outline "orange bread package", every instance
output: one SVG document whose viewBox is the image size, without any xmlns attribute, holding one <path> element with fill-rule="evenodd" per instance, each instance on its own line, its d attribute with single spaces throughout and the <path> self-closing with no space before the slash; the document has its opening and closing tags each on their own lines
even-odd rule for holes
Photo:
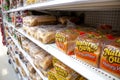
<svg viewBox="0 0 120 80">
<path fill-rule="evenodd" d="M 106 39 L 106 41 L 104 41 L 102 52 L 100 61 L 100 65 L 99 65 L 101 69 L 105 70 L 106 72 L 110 73 L 115 76 L 119 78 L 120 80 L 120 37 L 118 38 L 113 38 L 110 36 L 108 37 L 111 39 Z"/>
<path fill-rule="evenodd" d="M 67 54 L 70 55 L 72 55 L 74 51 L 75 41 L 79 34 L 77 34 L 79 33 L 74 30 L 70 29 L 66 29 L 64 30 L 58 31 L 55 36 L 56 44 L 58 48 L 59 48 Z"/>
<path fill-rule="evenodd" d="M 85 32 L 79 32 L 82 34 L 78 36 L 80 37 L 77 38 L 75 47 L 74 52 L 77 58 L 95 67 L 98 67 L 99 60 L 101 49 L 101 38 L 100 40 L 101 37 L 102 36 L 95 32 L 89 32 L 83 33 Z"/>
</svg>

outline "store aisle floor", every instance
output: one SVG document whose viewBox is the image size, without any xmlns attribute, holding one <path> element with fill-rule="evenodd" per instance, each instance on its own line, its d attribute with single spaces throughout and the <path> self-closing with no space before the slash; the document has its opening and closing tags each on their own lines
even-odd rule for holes
<svg viewBox="0 0 120 80">
<path fill-rule="evenodd" d="M 0 33 L 0 80 L 19 80 L 18 77 L 13 68 L 12 65 L 11 66 L 8 62 L 8 56 L 6 55 L 7 49 L 6 47 L 2 45 L 2 37 Z"/>
</svg>

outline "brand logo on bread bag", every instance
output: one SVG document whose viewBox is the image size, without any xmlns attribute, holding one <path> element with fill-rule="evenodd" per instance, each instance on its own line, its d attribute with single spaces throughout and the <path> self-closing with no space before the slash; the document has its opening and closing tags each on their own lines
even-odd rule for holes
<svg viewBox="0 0 120 80">
<path fill-rule="evenodd" d="M 113 63 L 115 63 L 120 64 L 120 50 L 116 48 L 109 48 L 108 47 L 104 48 L 103 52 L 104 50 L 103 56 L 106 57 L 107 61 L 112 64 Z"/>
<path fill-rule="evenodd" d="M 57 33 L 55 37 L 56 37 L 56 41 L 61 42 L 65 42 L 66 40 L 65 36 L 61 35 L 62 34 Z"/>
<path fill-rule="evenodd" d="M 64 70 L 57 66 L 55 66 L 55 68 L 58 74 L 64 77 L 67 77 L 68 75 L 68 73 Z"/>
<path fill-rule="evenodd" d="M 98 45 L 97 44 L 86 41 L 82 41 L 78 40 L 77 42 L 76 40 L 76 44 L 79 51 L 85 51 L 90 52 L 94 52 L 98 49 Z"/>
</svg>

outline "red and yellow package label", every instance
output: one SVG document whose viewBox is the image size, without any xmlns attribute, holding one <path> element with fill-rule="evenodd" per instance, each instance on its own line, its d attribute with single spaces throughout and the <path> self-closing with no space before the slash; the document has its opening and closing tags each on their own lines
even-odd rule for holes
<svg viewBox="0 0 120 80">
<path fill-rule="evenodd" d="M 96 54 L 87 52 L 83 52 L 75 51 L 77 58 L 85 58 L 83 59 L 90 60 L 92 62 L 97 62 Z"/>
<path fill-rule="evenodd" d="M 59 48 L 65 52 L 67 52 L 67 44 L 65 36 L 61 35 L 62 34 L 57 33 L 55 37 L 56 37 L 56 44 Z"/>
<path fill-rule="evenodd" d="M 80 40 L 76 41 L 76 46 L 74 51 L 76 55 L 76 57 L 83 60 L 87 62 L 90 62 L 90 64 L 94 63 L 95 65 L 96 66 L 97 66 L 99 57 L 100 51 L 99 43 L 88 42 L 88 41 L 83 40 Z"/>
<path fill-rule="evenodd" d="M 120 74 L 120 49 L 116 47 L 108 45 L 109 46 L 107 46 L 102 50 L 102 54 L 100 64 L 100 68 L 101 68 L 110 72 L 114 74 L 119 76 Z"/>
<path fill-rule="evenodd" d="M 102 68 L 108 69 L 107 70 L 117 74 L 120 75 L 120 64 L 115 64 L 117 63 L 112 64 L 107 61 L 104 59 L 102 59 L 101 62 L 101 64 L 100 64 Z"/>
</svg>

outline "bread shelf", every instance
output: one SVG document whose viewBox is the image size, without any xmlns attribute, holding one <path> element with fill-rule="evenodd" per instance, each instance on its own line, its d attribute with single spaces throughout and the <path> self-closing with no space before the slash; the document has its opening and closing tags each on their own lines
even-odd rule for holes
<svg viewBox="0 0 120 80">
<path fill-rule="evenodd" d="M 14 53 L 16 58 L 19 60 L 20 64 L 24 70 L 26 72 L 27 76 L 29 76 L 29 73 L 27 68 L 24 63 L 21 61 L 21 59 L 20 59 L 18 54 L 15 54 L 15 52 L 12 52 L 12 55 Z M 10 33 L 7 34 L 11 37 Z M 12 56 L 13 56 L 13 55 Z"/>
<path fill-rule="evenodd" d="M 14 69 L 18 68 L 20 72 L 20 73 L 20 74 L 19 73 L 17 74 L 19 78 L 20 79 L 25 80 L 29 80 L 25 77 L 23 77 L 23 74 L 22 77 L 19 75 L 22 74 L 22 73 L 20 69 L 13 61 L 11 57 L 10 58 L 11 62 L 13 65 Z"/>
<path fill-rule="evenodd" d="M 49 80 L 40 72 L 41 71 L 37 69 L 33 63 L 33 62 L 32 58 L 28 55 L 29 54 L 25 52 L 18 43 L 17 40 L 15 40 L 10 34 L 11 39 L 13 40 L 15 44 L 23 54 L 33 67 L 43 80 Z"/>
<path fill-rule="evenodd" d="M 30 36 L 26 34 L 20 29 L 16 29 L 16 30 L 32 41 L 40 47 L 42 48 L 52 55 L 58 59 L 71 68 L 77 72 L 85 77 L 90 80 L 96 80 L 96 78 L 99 80 L 111 80 L 116 79 L 114 80 L 119 80 L 119 79 L 101 70 L 97 68 L 95 68 L 87 64 L 86 64 L 83 62 L 79 60 L 72 56 L 71 57 L 65 54 L 58 49 L 55 44 L 44 44 L 35 39 Z M 108 76 L 105 76 L 106 75 Z"/>
<path fill-rule="evenodd" d="M 12 67 L 14 67 L 15 70 L 16 66 L 12 59 L 11 58 L 10 56 L 11 63 L 13 64 Z M 20 74 L 17 74 L 18 78 L 21 79 L 21 78 Z"/>
<path fill-rule="evenodd" d="M 70 10 L 74 11 L 72 10 L 78 10 L 76 11 L 81 10 L 99 10 L 97 9 L 101 10 L 108 9 L 106 10 L 111 9 L 116 9 L 120 8 L 119 5 L 120 7 L 120 1 L 116 0 L 63 0 L 65 1 L 61 0 L 52 0 L 50 1 L 45 2 L 41 3 L 38 3 L 26 6 L 20 7 L 15 9 L 7 10 L 9 11 L 4 11 L 4 13 L 8 13 L 17 11 L 30 10 Z"/>
<path fill-rule="evenodd" d="M 40 47 L 45 50 L 52 55 L 58 59 L 71 68 L 83 76 L 90 80 L 97 80 L 95 79 L 102 80 L 119 80 L 118 78 L 98 68 L 96 68 L 90 65 L 85 63 L 80 60 L 76 59 L 75 56 L 69 56 L 64 53 L 58 49 L 56 45 L 54 44 L 44 44 L 32 37 L 27 34 L 21 29 L 19 29 L 15 28 L 15 26 L 10 23 L 6 21 L 5 21 L 9 26 L 13 27 L 15 30 L 19 32 L 33 42 Z M 31 63 L 33 67 L 37 70 L 39 70 L 34 66 L 34 65 L 31 58 L 29 57 L 31 56 L 27 56 L 27 58 Z M 24 53 L 25 56 L 28 55 L 26 52 L 21 49 L 22 53 Z M 39 73 L 40 75 L 39 71 L 37 71 Z"/>
<path fill-rule="evenodd" d="M 8 25 L 13 27 L 15 30 L 19 32 L 33 42 L 40 47 L 45 50 L 52 55 L 58 59 L 71 68 L 83 76 L 90 80 L 97 80 L 95 79 L 100 80 L 120 80 L 116 77 L 115 77 L 112 75 L 98 68 L 96 68 L 79 60 L 77 59 L 73 56 L 69 56 L 64 53 L 58 49 L 56 45 L 54 44 L 44 44 L 32 37 L 27 34 L 21 29 L 14 28 L 16 27 L 11 24 L 7 22 Z M 33 66 L 34 67 L 33 61 L 32 63 L 30 57 L 27 57 L 30 61 Z M 22 50 L 21 50 L 25 55 L 26 53 L 26 52 Z M 36 66 L 35 69 L 37 69 Z"/>
<path fill-rule="evenodd" d="M 16 56 L 18 59 L 21 65 L 25 72 L 26 72 L 27 76 L 29 76 L 29 73 L 27 68 L 23 62 L 21 60 L 17 54 Z"/>
</svg>

